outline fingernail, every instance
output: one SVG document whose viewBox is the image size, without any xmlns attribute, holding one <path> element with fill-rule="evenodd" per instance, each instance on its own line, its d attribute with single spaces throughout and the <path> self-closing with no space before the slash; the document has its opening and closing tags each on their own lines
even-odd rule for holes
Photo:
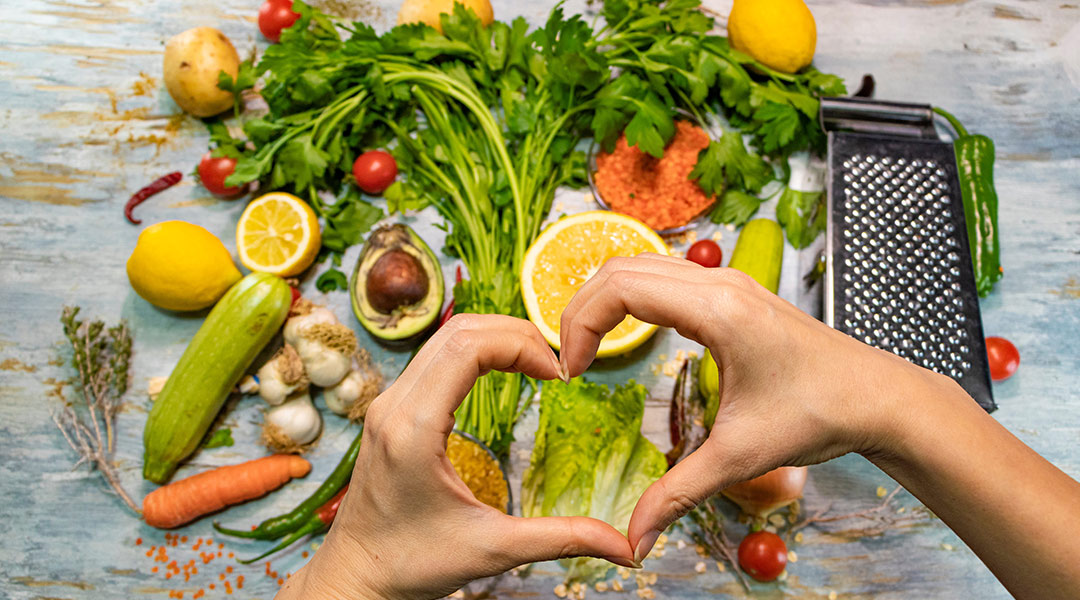
<svg viewBox="0 0 1080 600">
<path fill-rule="evenodd" d="M 564 382 L 569 383 L 570 379 L 569 372 L 564 355 L 560 355 L 560 377 Z"/>
<path fill-rule="evenodd" d="M 634 555 L 634 561 L 640 564 L 643 559 L 647 557 L 653 546 L 657 540 L 661 532 L 657 530 L 652 530 L 642 536 L 635 548 Z"/>
<path fill-rule="evenodd" d="M 557 378 L 561 379 L 563 378 L 561 365 L 558 359 L 552 354 L 552 365 L 556 374 Z"/>
<path fill-rule="evenodd" d="M 619 566 L 636 569 L 640 569 L 642 566 L 639 562 L 635 562 L 629 559 L 622 557 L 603 557 L 603 559 L 608 561 Z"/>
</svg>

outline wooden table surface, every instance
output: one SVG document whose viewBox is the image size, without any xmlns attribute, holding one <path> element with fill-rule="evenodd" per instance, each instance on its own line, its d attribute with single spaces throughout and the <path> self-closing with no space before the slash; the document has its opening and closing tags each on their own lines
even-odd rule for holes
<svg viewBox="0 0 1080 600">
<path fill-rule="evenodd" d="M 168 551 L 181 564 L 195 558 L 200 571 L 188 581 L 164 578 L 146 552 L 164 541 L 163 533 L 141 524 L 95 476 L 70 467 L 75 459 L 48 417 L 61 398 L 72 397 L 58 317 L 64 304 L 80 304 L 88 316 L 129 320 L 136 339 L 132 389 L 120 418 L 117 456 L 124 484 L 139 498 L 154 487 L 140 479 L 141 434 L 148 403 L 143 391 L 150 376 L 166 376 L 200 323 L 200 316 L 176 316 L 153 308 L 130 291 L 123 266 L 140 230 L 122 218 L 122 205 L 135 189 L 171 170 L 190 172 L 207 145 L 202 123 L 181 113 L 162 86 L 161 57 L 166 37 L 200 24 L 219 27 L 243 53 L 266 46 L 254 24 L 258 1 L 29 0 L 7 5 L 0 41 L 0 305 L 4 314 L 0 349 L 0 598 L 168 597 L 168 591 L 206 590 L 207 598 L 224 598 L 226 580 L 237 597 L 271 598 L 278 586 L 263 564 L 245 568 L 228 557 L 249 555 L 262 546 L 228 541 L 222 558 L 203 565 L 192 544 L 212 531 L 206 518 L 178 531 L 189 539 Z M 1016 377 L 994 386 L 1000 422 L 1071 475 L 1080 476 L 1080 193 L 1080 8 L 1076 1 L 826 0 L 811 3 L 818 25 L 817 65 L 857 83 L 863 72 L 877 76 L 879 98 L 933 103 L 953 110 L 971 128 L 995 138 L 1005 278 L 982 306 L 986 333 L 1008 337 L 1021 351 L 1023 363 Z M 784 583 L 753 585 L 753 598 L 1000 598 L 1008 595 L 970 551 L 939 521 L 867 538 L 844 536 L 845 524 L 806 530 Z M 875 506 L 879 487 L 891 489 L 891 480 L 859 457 L 849 456 L 812 468 L 803 510 L 834 509 L 838 514 Z M 636 377 L 654 392 L 647 410 L 646 433 L 666 450 L 664 402 L 672 383 L 659 364 L 694 346 L 665 331 L 630 358 L 596 366 L 591 376 L 609 383 Z M 658 574 L 652 588 L 657 598 L 745 597 L 730 572 L 721 574 L 711 560 L 701 575 L 693 545 L 679 549 L 675 532 L 663 557 L 646 561 L 645 572 Z M 188 176 L 183 183 L 139 207 L 146 224 L 177 218 L 204 225 L 234 250 L 233 233 L 243 202 L 214 200 Z M 329 414 L 324 437 L 312 456 L 314 473 L 263 500 L 230 510 L 219 518 L 239 527 L 293 506 L 323 479 L 349 442 L 353 430 Z M 261 455 L 255 443 L 262 403 L 250 398 L 236 403 L 228 417 L 238 444 L 199 453 L 180 475 Z M 551 597 L 562 570 L 554 563 L 538 565 L 523 576 L 507 575 L 494 584 L 496 598 Z M 334 3 L 383 30 L 392 24 L 398 0 L 362 0 Z M 533 24 L 542 21 L 552 2 L 495 1 L 496 15 L 504 20 L 523 13 Z M 518 482 L 535 426 L 535 410 L 521 423 L 512 456 Z M 318 295 L 309 276 L 304 291 L 331 306 L 358 331 L 345 293 Z M 804 259 L 789 251 L 781 294 L 804 305 L 794 284 Z M 279 578 L 303 565 L 307 544 L 272 561 Z M 397 373 L 407 356 L 382 350 L 362 334 L 387 374 Z M 411 220 L 434 248 L 442 245 L 430 210 Z M 582 192 L 565 190 L 557 197 L 568 212 L 589 206 Z M 919 503 L 902 492 L 897 506 L 910 509 Z M 725 253 L 732 249 L 735 235 L 722 231 Z M 725 15 L 731 3 L 718 0 L 709 5 Z M 573 0 L 567 10 L 586 11 L 584 0 Z M 621 597 L 636 597 L 631 576 Z M 731 524 L 732 537 L 740 537 L 745 526 Z"/>
</svg>

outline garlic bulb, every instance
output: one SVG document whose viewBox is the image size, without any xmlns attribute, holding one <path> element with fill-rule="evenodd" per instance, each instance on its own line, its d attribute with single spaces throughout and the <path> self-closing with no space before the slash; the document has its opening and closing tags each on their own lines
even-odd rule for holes
<svg viewBox="0 0 1080 600">
<path fill-rule="evenodd" d="M 310 382 L 323 388 L 338 384 L 348 373 L 351 365 L 350 355 L 331 347 L 318 340 L 302 337 L 297 342 L 296 348 Z"/>
<path fill-rule="evenodd" d="M 355 362 L 352 371 L 336 385 L 325 388 L 323 397 L 329 409 L 338 415 L 347 416 L 351 419 L 362 419 L 365 415 L 367 407 L 374 398 L 378 395 L 381 382 L 381 375 L 371 368 L 366 357 Z"/>
<path fill-rule="evenodd" d="M 332 325 L 340 323 L 332 311 L 325 307 L 313 307 L 310 311 L 304 314 L 291 317 L 285 322 L 283 334 L 286 342 L 295 347 L 298 343 L 304 330 L 318 324 Z"/>
<path fill-rule="evenodd" d="M 283 403 L 268 410 L 265 415 L 265 424 L 267 428 L 271 428 L 288 439 L 297 446 L 301 446 L 311 443 L 319 436 L 322 426 L 321 415 L 314 405 L 309 395 L 305 393 L 289 399 Z"/>
<path fill-rule="evenodd" d="M 305 391 L 308 386 L 308 382 L 303 363 L 298 353 L 290 344 L 286 343 L 274 356 L 258 370 L 257 375 L 259 382 L 258 393 L 266 402 L 274 406 L 279 405 L 290 395 L 298 391 Z"/>
</svg>

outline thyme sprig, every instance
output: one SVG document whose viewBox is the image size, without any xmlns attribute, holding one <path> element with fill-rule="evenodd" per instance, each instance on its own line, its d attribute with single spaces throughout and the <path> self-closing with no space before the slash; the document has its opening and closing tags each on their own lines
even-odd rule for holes
<svg viewBox="0 0 1080 600">
<path fill-rule="evenodd" d="M 135 512 L 141 514 L 139 507 L 122 487 L 112 459 L 115 437 L 114 426 L 116 413 L 121 405 L 121 399 L 128 387 L 132 342 L 129 328 L 125 322 L 108 328 L 102 320 L 78 321 L 79 307 L 64 307 L 60 320 L 72 351 L 71 364 L 78 375 L 73 384 L 85 403 L 85 414 L 77 410 L 75 403 L 65 401 L 59 409 L 51 413 L 52 418 L 69 445 L 80 457 L 73 469 L 85 463 L 92 469 L 97 469 L 125 503 Z"/>
</svg>

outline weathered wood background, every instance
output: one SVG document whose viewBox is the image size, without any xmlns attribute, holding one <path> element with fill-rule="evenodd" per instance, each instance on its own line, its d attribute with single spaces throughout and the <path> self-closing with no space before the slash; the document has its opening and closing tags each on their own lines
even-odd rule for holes
<svg viewBox="0 0 1080 600">
<path fill-rule="evenodd" d="M 156 310 L 129 290 L 123 266 L 140 230 L 123 220 L 121 207 L 133 191 L 169 170 L 191 171 L 206 146 L 203 124 L 181 114 L 161 85 L 161 55 L 166 37 L 194 26 L 213 25 L 228 34 L 242 54 L 266 45 L 254 26 L 258 1 L 14 0 L 4 2 L 5 25 L 0 34 L 0 299 L 4 325 L 0 336 L 0 597 L 13 598 L 168 597 L 168 591 L 207 588 L 207 597 L 225 597 L 221 574 L 229 564 L 234 596 L 271 598 L 278 586 L 261 565 L 246 568 L 229 561 L 227 552 L 248 556 L 262 547 L 228 541 L 223 558 L 203 566 L 189 581 L 165 579 L 145 553 L 164 536 L 136 520 L 96 477 L 69 468 L 74 458 L 49 419 L 49 410 L 70 394 L 58 316 L 64 304 L 81 304 L 87 316 L 129 320 L 135 335 L 134 383 L 120 422 L 118 457 L 125 485 L 140 498 L 153 487 L 139 478 L 147 378 L 167 374 L 200 323 L 200 316 L 177 316 Z M 819 31 L 817 65 L 855 82 L 866 71 L 877 75 L 879 98 L 930 102 L 952 109 L 973 129 L 996 139 L 1005 278 L 983 306 L 985 330 L 1012 339 L 1024 358 L 1019 374 L 995 387 L 999 421 L 1074 477 L 1080 476 L 1080 169 L 1080 8 L 1075 0 L 825 0 L 812 3 Z M 751 596 L 765 598 L 996 598 L 1008 595 L 970 551 L 944 526 L 936 522 L 867 539 L 841 535 L 845 525 L 806 531 L 784 583 L 754 586 Z M 848 512 L 874 506 L 879 485 L 891 489 L 891 481 L 861 458 L 849 456 L 812 468 L 804 507 Z M 593 377 L 609 383 L 635 377 L 654 390 L 646 421 L 649 436 L 666 449 L 664 400 L 672 382 L 657 365 L 694 346 L 663 331 L 632 358 L 596 366 Z M 746 597 L 733 578 L 705 560 L 706 572 L 699 575 L 693 546 L 678 550 L 674 533 L 664 556 L 646 562 L 646 573 L 657 573 L 656 598 Z M 215 200 L 187 176 L 182 184 L 154 198 L 138 210 L 146 223 L 180 218 L 203 225 L 234 249 L 233 231 L 243 203 Z M 353 431 L 331 414 L 310 476 L 263 500 L 230 510 L 219 518 L 239 527 L 291 507 L 322 481 L 351 439 Z M 237 446 L 199 453 L 180 475 L 260 455 L 255 443 L 261 403 L 241 400 L 228 415 Z M 523 576 L 506 576 L 495 584 L 496 597 L 550 597 L 562 571 L 554 564 L 543 564 Z M 386 29 L 395 17 L 397 0 L 334 1 L 337 9 Z M 496 15 L 506 20 L 521 13 L 536 24 L 553 3 L 495 0 Z M 199 556 L 189 545 L 212 532 L 207 519 L 180 530 L 191 539 L 169 553 L 181 564 Z M 343 292 L 319 298 L 311 277 L 304 290 L 331 305 L 359 331 Z M 795 285 L 801 263 L 789 251 L 782 294 L 803 304 Z M 282 577 L 303 565 L 305 545 L 274 560 L 273 567 Z M 513 456 L 519 467 L 527 458 L 535 417 L 523 421 Z M 382 351 L 365 338 L 388 375 L 400 370 L 406 355 Z M 433 248 L 441 245 L 432 213 L 414 219 Z M 564 191 L 558 198 L 568 212 L 588 205 L 581 192 Z M 725 15 L 731 3 L 718 0 L 709 5 Z M 587 11 L 583 0 L 572 0 L 567 10 Z M 721 243 L 729 255 L 735 235 L 728 233 Z M 898 507 L 918 504 L 902 493 Z M 737 540 L 744 529 L 735 523 L 730 530 Z"/>
</svg>

